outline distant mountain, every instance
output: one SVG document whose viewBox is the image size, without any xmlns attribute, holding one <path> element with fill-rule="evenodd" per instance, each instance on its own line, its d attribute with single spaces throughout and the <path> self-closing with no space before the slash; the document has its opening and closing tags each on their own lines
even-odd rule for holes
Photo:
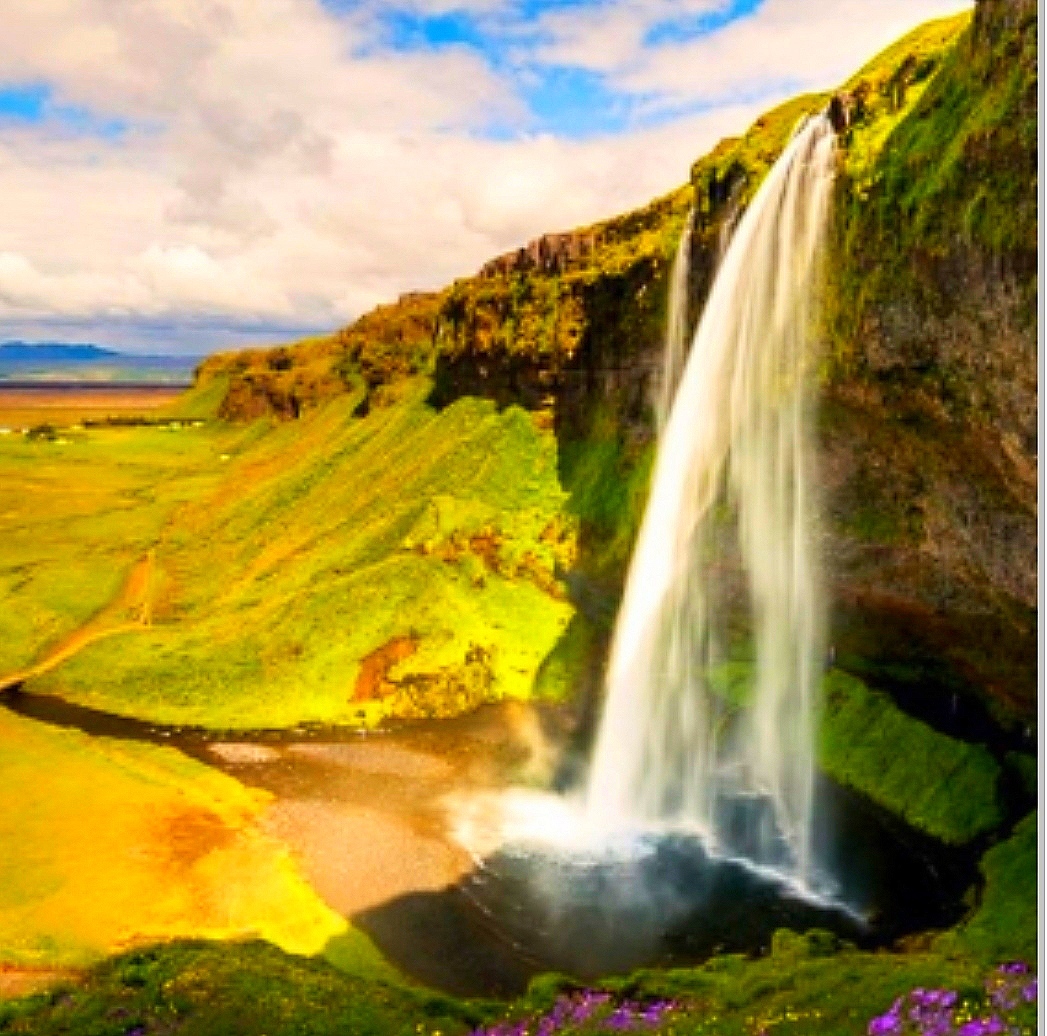
<svg viewBox="0 0 1047 1036">
<path fill-rule="evenodd" d="M 28 343 L 20 341 L 0 342 L 0 364 L 15 364 L 38 365 L 42 363 L 73 363 L 96 362 L 111 358 L 119 358 L 121 354 L 113 350 L 90 344 L 71 344 L 52 342 Z"/>
<path fill-rule="evenodd" d="M 121 352 L 92 344 L 79 343 L 0 341 L 0 381 L 57 381 L 189 383 L 195 367 L 202 358 L 195 356 L 140 355 Z"/>
</svg>

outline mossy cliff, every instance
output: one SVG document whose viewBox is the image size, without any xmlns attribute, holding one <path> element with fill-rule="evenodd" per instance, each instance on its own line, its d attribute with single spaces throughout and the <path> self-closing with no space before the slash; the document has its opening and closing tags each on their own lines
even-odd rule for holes
<svg viewBox="0 0 1047 1036">
<path fill-rule="evenodd" d="M 876 642 L 905 643 L 918 670 L 930 659 L 950 661 L 955 680 L 985 686 L 1007 710 L 1028 716 L 1035 713 L 1037 370 L 1037 50 L 1036 5 L 1029 0 L 982 0 L 971 24 L 926 82 L 907 116 L 897 121 L 869 159 L 845 166 L 837 195 L 825 312 L 829 347 L 823 461 L 836 535 L 830 555 L 852 648 L 869 656 Z M 845 142 L 858 150 L 870 131 L 860 115 Z M 908 62 L 911 76 L 922 66 Z"/>
</svg>

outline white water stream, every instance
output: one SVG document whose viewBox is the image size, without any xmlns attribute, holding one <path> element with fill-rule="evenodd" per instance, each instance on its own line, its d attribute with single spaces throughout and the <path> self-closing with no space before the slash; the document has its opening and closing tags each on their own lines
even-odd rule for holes
<svg viewBox="0 0 1047 1036">
<path fill-rule="evenodd" d="M 688 224 L 673 273 L 660 418 L 664 418 L 651 490 L 615 629 L 602 714 L 585 797 L 585 827 L 605 832 L 655 828 L 699 831 L 715 848 L 773 866 L 806 885 L 810 875 L 814 722 L 823 659 L 824 597 L 816 548 L 818 513 L 812 469 L 813 297 L 834 172 L 835 139 L 829 120 L 821 115 L 803 124 L 769 174 L 739 224 L 722 261 L 681 376 L 685 350 Z M 739 719 L 726 723 L 727 706 L 716 684 L 726 617 L 722 580 L 723 539 L 735 529 L 748 589 L 756 654 L 754 690 Z"/>
</svg>

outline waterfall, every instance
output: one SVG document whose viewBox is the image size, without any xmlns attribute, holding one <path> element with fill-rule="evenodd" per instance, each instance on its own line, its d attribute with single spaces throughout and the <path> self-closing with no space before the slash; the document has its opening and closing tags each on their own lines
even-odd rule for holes
<svg viewBox="0 0 1047 1036">
<path fill-rule="evenodd" d="M 683 371 L 687 355 L 688 293 L 690 270 L 690 254 L 694 213 L 692 208 L 685 221 L 671 273 L 663 354 L 663 367 L 656 409 L 657 424 L 660 435 L 664 430 Z"/>
<path fill-rule="evenodd" d="M 616 624 L 606 680 L 605 699 L 584 800 L 588 822 L 599 829 L 660 828 L 698 830 L 714 845 L 809 880 L 813 779 L 813 734 L 823 655 L 824 595 L 815 544 L 818 516 L 812 468 L 813 306 L 819 251 L 826 223 L 834 169 L 835 139 L 828 117 L 818 115 L 800 127 L 756 194 L 728 245 L 674 395 L 672 372 L 680 362 L 674 337 L 684 325 L 688 243 L 682 242 L 671 292 L 683 291 L 670 308 L 662 402 L 666 411 L 650 493 Z M 735 535 L 746 579 L 756 655 L 754 692 L 740 711 L 729 707 L 716 680 L 726 617 L 722 574 L 725 536 Z"/>
</svg>

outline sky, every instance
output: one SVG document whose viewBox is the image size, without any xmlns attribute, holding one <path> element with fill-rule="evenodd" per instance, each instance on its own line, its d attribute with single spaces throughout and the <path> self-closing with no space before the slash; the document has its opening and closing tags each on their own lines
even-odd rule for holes
<svg viewBox="0 0 1047 1036">
<path fill-rule="evenodd" d="M 685 181 L 692 161 L 777 102 L 802 91 L 834 87 L 885 45 L 919 22 L 969 6 L 951 0 L 0 0 L 0 339 L 89 341 L 135 351 L 199 354 L 240 344 L 279 341 L 338 326 L 405 291 L 437 288 L 543 233 L 578 226 L 638 206 Z"/>
</svg>

